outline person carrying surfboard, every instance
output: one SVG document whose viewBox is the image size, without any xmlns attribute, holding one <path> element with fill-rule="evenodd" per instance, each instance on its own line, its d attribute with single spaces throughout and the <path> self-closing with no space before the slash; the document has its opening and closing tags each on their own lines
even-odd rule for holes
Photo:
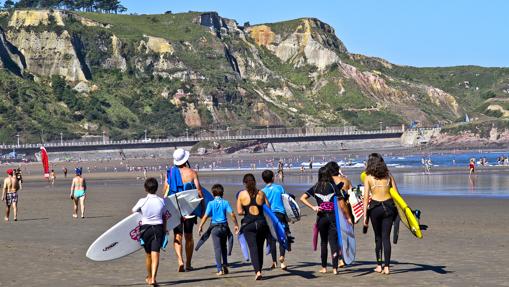
<svg viewBox="0 0 509 287">
<path fill-rule="evenodd" d="M 274 173 L 270 170 L 266 170 L 262 172 L 262 178 L 266 185 L 262 190 L 265 194 L 272 210 L 276 216 L 285 227 L 286 234 L 290 234 L 289 225 L 287 221 L 285 208 L 283 204 L 282 195 L 286 193 L 282 186 L 274 183 Z M 273 262 L 271 268 L 272 269 L 277 268 L 277 254 L 276 245 L 277 239 L 273 238 L 269 239 L 271 254 Z M 279 260 L 281 269 L 286 271 L 287 267 L 285 261 L 285 248 L 279 244 L 280 255 Z"/>
<path fill-rule="evenodd" d="M 173 156 L 173 160 L 174 166 L 168 170 L 166 178 L 164 197 L 180 192 L 184 190 L 196 189 L 200 198 L 203 198 L 203 194 L 197 172 L 190 168 L 189 160 L 190 154 L 189 152 L 180 148 L 174 151 Z M 197 221 L 197 216 L 202 217 L 204 214 L 197 214 L 195 212 L 193 217 L 183 218 L 180 225 L 173 229 L 174 237 L 174 247 L 179 266 L 178 268 L 178 272 L 190 271 L 193 269 L 191 263 L 194 249 L 193 228 Z M 182 240 L 185 239 L 186 262 L 184 264 L 182 252 Z M 204 202 L 202 201 L 200 210 L 203 212 L 205 208 Z"/>
<path fill-rule="evenodd" d="M 164 240 L 167 233 L 166 224 L 167 219 L 165 215 L 167 209 L 164 200 L 158 196 L 156 194 L 158 187 L 158 181 L 154 178 L 145 179 L 144 188 L 147 193 L 146 197 L 140 199 L 132 209 L 132 213 L 141 212 L 140 242 L 143 246 L 146 254 L 145 259 L 146 268 L 147 272 L 146 283 L 150 285 L 157 285 L 156 277 L 158 272 L 160 253 L 160 249 L 163 248 Z"/>
<path fill-rule="evenodd" d="M 396 184 L 393 177 L 390 173 L 381 155 L 377 153 L 372 153 L 368 159 L 366 170 L 366 176 L 364 180 L 364 227 L 367 228 L 369 219 L 371 221 L 375 235 L 375 249 L 377 265 L 374 271 L 380 273 L 389 275 L 390 271 L 389 269 L 391 257 L 391 249 L 390 234 L 394 220 L 398 213 L 396 209 L 395 203 L 390 194 L 389 190 L 392 188 L 398 193 Z M 382 250 L 384 254 L 382 258 Z"/>
<path fill-rule="evenodd" d="M 84 218 L 85 210 L 85 202 L 87 190 L 87 187 L 85 179 L 82 175 L 82 168 L 75 168 L 75 176 L 72 181 L 71 188 L 70 197 L 73 202 L 73 218 L 78 218 L 78 204 L 80 205 L 81 211 L 81 218 Z"/>
<path fill-rule="evenodd" d="M 219 276 L 224 275 L 229 273 L 227 256 L 231 253 L 231 248 L 233 245 L 233 236 L 229 228 L 227 220 L 227 214 L 230 214 L 234 223 L 234 231 L 237 235 L 239 231 L 238 222 L 229 202 L 223 199 L 224 189 L 221 184 L 215 184 L 212 188 L 212 192 L 214 196 L 214 200 L 208 203 L 205 214 L 200 223 L 199 228 L 199 235 L 201 236 L 203 230 L 203 226 L 210 216 L 212 221 L 210 226 L 198 243 L 196 249 L 196 251 L 211 234 L 212 236 L 215 255 L 216 267 L 218 272 L 216 274 Z M 230 249 L 227 251 L 227 241 L 230 240 Z"/>
<path fill-rule="evenodd" d="M 2 196 L 1 200 L 4 201 L 5 199 L 6 206 L 6 210 L 4 219 L 6 222 L 9 221 L 11 205 L 14 213 L 14 221 L 17 221 L 18 209 L 17 210 L 19 183 L 14 175 L 14 169 L 8 169 L 7 172 L 8 176 L 4 180 L 2 192 Z"/>
<path fill-rule="evenodd" d="M 333 199 L 340 201 L 340 206 L 344 206 L 344 200 L 340 191 L 342 184 L 338 186 L 332 184 L 333 180 L 329 171 L 324 165 L 318 172 L 318 182 L 301 196 L 300 201 L 317 213 L 316 225 L 321 239 L 321 263 L 322 269 L 318 272 L 323 273 L 327 273 L 327 265 L 328 253 L 327 244 L 329 244 L 332 255 L 332 259 L 333 273 L 337 275 L 337 271 L 340 254 Z M 316 206 L 311 204 L 307 199 L 313 196 L 318 204 Z"/>
<path fill-rule="evenodd" d="M 342 198 L 344 198 L 344 201 L 340 201 L 340 207 L 347 220 L 350 225 L 352 225 L 352 218 L 351 207 L 348 201 L 348 192 L 352 187 L 351 181 L 345 176 L 341 172 L 340 167 L 336 161 L 330 161 L 325 166 L 328 170 L 331 175 L 333 182 L 336 186 L 343 185 L 339 189 L 342 194 Z M 346 267 L 342 257 L 340 255 L 339 266 L 337 267 L 341 268 Z"/>
<path fill-rule="evenodd" d="M 237 211 L 239 215 L 243 215 L 244 217 L 241 222 L 241 227 L 239 232 L 244 234 L 248 247 L 252 264 L 255 272 L 255 280 L 262 280 L 263 255 L 263 248 L 264 242 L 269 233 L 269 228 L 263 212 L 263 205 L 266 204 L 270 209 L 270 206 L 264 192 L 259 190 L 256 186 L 256 181 L 253 174 L 245 174 L 243 180 L 245 189 L 240 192 L 237 199 Z"/>
</svg>

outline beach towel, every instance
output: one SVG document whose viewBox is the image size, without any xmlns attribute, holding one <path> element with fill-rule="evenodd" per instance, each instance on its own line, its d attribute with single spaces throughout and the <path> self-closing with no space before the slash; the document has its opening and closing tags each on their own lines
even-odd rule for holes
<svg viewBox="0 0 509 287">
<path fill-rule="evenodd" d="M 167 170 L 167 181 L 169 188 L 168 196 L 180 192 L 184 190 L 184 186 L 180 172 L 180 170 L 175 165 Z"/>
</svg>

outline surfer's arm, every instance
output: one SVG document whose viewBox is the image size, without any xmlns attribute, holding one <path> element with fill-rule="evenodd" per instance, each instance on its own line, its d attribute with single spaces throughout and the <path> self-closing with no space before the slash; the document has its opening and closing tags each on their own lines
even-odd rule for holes
<svg viewBox="0 0 509 287">
<path fill-rule="evenodd" d="M 393 176 L 391 174 L 390 179 L 391 179 L 391 183 L 390 183 L 392 188 L 399 194 L 399 190 L 398 189 L 395 181 Z"/>
<path fill-rule="evenodd" d="M 352 223 L 351 220 L 351 215 L 350 210 L 346 204 L 345 200 L 343 198 L 339 198 L 341 199 L 338 199 L 339 205 L 344 215 L 347 219 L 350 224 Z"/>
<path fill-rule="evenodd" d="M 232 211 L 230 214 L 232 218 L 232 220 L 234 224 L 234 230 L 236 234 L 238 234 L 239 226 L 238 228 L 238 223 L 235 213 Z"/>
<path fill-rule="evenodd" d="M 203 226 L 206 222 L 208 220 L 208 216 L 206 215 L 205 214 L 203 218 L 202 218 L 198 229 L 199 235 L 201 235 L 203 227 Z"/>
<path fill-rule="evenodd" d="M 238 197 L 237 200 L 237 213 L 240 215 L 244 215 L 244 211 L 243 209 L 241 200 L 242 192 L 241 192 Z"/>
<path fill-rule="evenodd" d="M 368 218 L 367 214 L 369 201 L 369 190 L 371 189 L 369 179 L 368 181 L 367 175 L 364 180 L 364 189 L 363 200 L 364 218 L 364 226 L 367 226 L 368 224 Z"/>
<path fill-rule="evenodd" d="M 194 181 L 193 179 L 194 184 L 196 187 L 198 194 L 200 198 L 204 198 L 203 195 L 202 188 L 199 181 L 198 175 L 195 171 L 194 174 Z M 200 203 L 202 210 L 205 210 L 206 206 L 205 205 L 205 200 L 202 200 Z"/>
<path fill-rule="evenodd" d="M 318 206 L 314 206 L 308 201 L 309 195 L 306 193 L 305 193 L 300 197 L 300 201 L 310 208 L 311 209 L 317 212 L 319 211 L 319 207 Z"/>
</svg>

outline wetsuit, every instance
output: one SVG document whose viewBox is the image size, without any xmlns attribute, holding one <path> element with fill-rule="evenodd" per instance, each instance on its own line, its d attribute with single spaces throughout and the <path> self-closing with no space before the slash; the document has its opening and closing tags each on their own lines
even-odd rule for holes
<svg viewBox="0 0 509 287">
<path fill-rule="evenodd" d="M 337 232 L 334 209 L 334 199 L 343 199 L 341 193 L 335 185 L 331 184 L 327 184 L 324 186 L 319 186 L 318 184 L 306 191 L 306 194 L 310 197 L 314 197 L 321 210 L 317 214 L 317 218 L 316 223 L 320 234 L 321 242 L 321 266 L 326 269 L 327 265 L 327 258 L 328 256 L 327 243 L 329 243 L 332 255 L 333 268 L 338 268 L 339 252 L 339 248 Z"/>
<path fill-rule="evenodd" d="M 255 272 L 261 272 L 263 264 L 263 251 L 264 242 L 267 237 L 269 230 L 267 223 L 264 216 L 262 205 L 258 205 L 256 201 L 256 195 L 250 199 L 249 205 L 243 207 L 245 214 L 244 218 L 242 220 L 241 233 L 244 233 L 245 238 L 247 243 L 250 254 L 251 261 Z M 249 210 L 251 206 L 257 206 L 259 214 L 255 215 L 251 214 Z"/>
<path fill-rule="evenodd" d="M 286 212 L 283 204 L 282 195 L 286 193 L 282 186 L 274 183 L 270 183 L 262 190 L 266 195 L 266 196 L 271 208 L 275 215 L 284 226 L 286 235 L 290 235 L 289 225 L 287 221 Z M 276 262 L 277 258 L 277 252 L 276 247 L 277 239 L 271 237 L 270 244 L 271 254 L 273 262 Z M 280 256 L 285 256 L 285 248 L 279 243 Z"/>
<path fill-rule="evenodd" d="M 390 235 L 393 223 L 397 213 L 395 204 L 392 198 L 384 201 L 378 201 L 371 199 L 371 200 L 368 206 L 368 215 L 371 221 L 375 235 L 375 248 L 377 264 L 381 266 L 383 261 L 385 267 L 389 267 L 391 256 L 391 250 Z M 381 187 L 384 185 L 375 185 L 371 186 L 371 190 L 376 187 Z M 391 180 L 388 178 L 387 187 L 390 187 Z M 382 249 L 384 254 L 382 261 Z"/>
</svg>

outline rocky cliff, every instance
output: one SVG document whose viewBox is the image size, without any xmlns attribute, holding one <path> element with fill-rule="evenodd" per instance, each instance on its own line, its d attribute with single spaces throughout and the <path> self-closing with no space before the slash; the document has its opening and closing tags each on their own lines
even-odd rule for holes
<svg viewBox="0 0 509 287">
<path fill-rule="evenodd" d="M 394 65 L 383 60 L 350 53 L 336 35 L 333 28 L 317 19 L 308 18 L 243 27 L 213 12 L 157 15 L 116 15 L 46 10 L 16 10 L 0 12 L 0 91 L 1 95 L 0 139 L 8 141 L 14 133 L 22 132 L 23 141 L 40 141 L 58 137 L 61 131 L 68 137 L 77 137 L 84 134 L 101 134 L 104 130 L 113 138 L 137 137 L 147 128 L 153 138 L 182 134 L 187 127 L 193 132 L 217 128 L 241 128 L 261 126 L 355 125 L 362 129 L 378 128 L 380 121 L 385 125 L 398 125 L 416 121 L 424 125 L 453 123 L 467 112 L 487 116 L 509 117 L 504 106 L 499 104 L 505 96 L 504 88 L 509 82 L 509 70 L 458 67 L 445 69 L 420 69 Z M 492 104 L 486 106 L 483 96 L 490 92 Z"/>
</svg>

